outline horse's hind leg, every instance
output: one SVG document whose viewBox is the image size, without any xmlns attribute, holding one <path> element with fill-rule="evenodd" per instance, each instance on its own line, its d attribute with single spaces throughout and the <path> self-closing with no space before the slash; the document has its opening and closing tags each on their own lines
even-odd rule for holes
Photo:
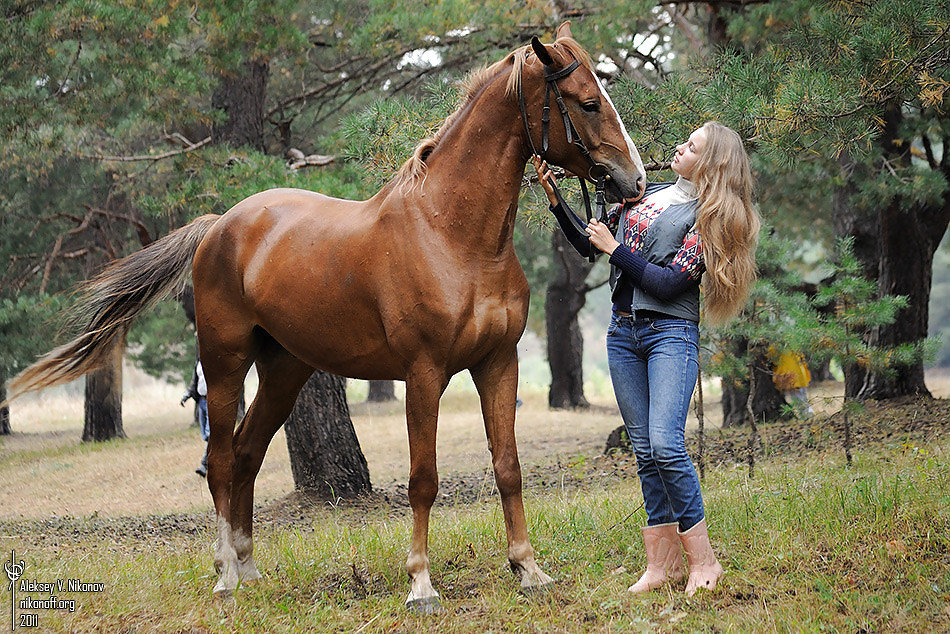
<svg viewBox="0 0 950 634">
<path fill-rule="evenodd" d="M 512 570 L 519 578 L 522 589 L 527 590 L 544 586 L 554 581 L 540 569 L 534 558 L 534 552 L 529 540 L 522 497 L 522 479 L 514 429 L 518 376 L 517 348 L 512 347 L 498 350 L 471 371 L 480 398 L 496 483 L 500 494 L 508 541 L 508 559 Z"/>
<path fill-rule="evenodd" d="M 237 586 L 238 580 L 237 558 L 232 540 L 231 526 L 232 514 L 230 503 L 234 461 L 232 441 L 238 406 L 246 374 L 251 364 L 252 340 L 250 331 L 243 337 L 233 337 L 230 343 L 226 344 L 216 336 L 219 331 L 199 332 L 200 352 L 208 390 L 207 397 L 210 433 L 208 444 L 208 466 L 207 481 L 216 511 L 218 539 L 215 554 L 215 567 L 219 574 L 219 578 L 214 588 L 215 595 L 226 595 Z"/>
<path fill-rule="evenodd" d="M 257 394 L 234 438 L 233 447 L 235 459 L 233 481 L 231 489 L 232 535 L 237 561 L 237 570 L 240 581 L 244 583 L 261 577 L 253 560 L 253 508 L 254 484 L 269 444 L 277 431 L 292 411 L 299 392 L 314 370 L 271 341 L 262 352 L 257 361 L 259 384 Z"/>
</svg>

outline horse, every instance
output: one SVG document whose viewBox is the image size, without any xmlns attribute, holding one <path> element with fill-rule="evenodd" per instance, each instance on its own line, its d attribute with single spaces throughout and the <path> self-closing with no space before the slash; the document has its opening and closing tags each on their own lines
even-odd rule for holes
<svg viewBox="0 0 950 634">
<path fill-rule="evenodd" d="M 249 196 L 221 215 L 205 215 L 105 269 L 88 283 L 74 315 L 83 333 L 43 357 L 11 382 L 12 395 L 74 379 L 102 364 L 115 338 L 124 334 L 135 317 L 192 277 L 199 352 L 206 378 L 210 428 L 207 480 L 216 514 L 215 596 L 229 596 L 240 584 L 262 578 L 252 556 L 253 486 L 269 443 L 292 410 L 300 390 L 316 368 L 356 379 L 404 380 L 410 459 L 408 495 L 412 513 L 411 543 L 406 566 L 411 581 L 406 607 L 426 614 L 443 609 L 430 577 L 427 525 L 437 492 L 436 433 L 440 399 L 452 375 L 468 369 L 477 388 L 507 535 L 507 561 L 525 591 L 552 583 L 536 562 L 526 526 L 521 473 L 514 428 L 518 377 L 517 344 L 526 326 L 530 290 L 513 246 L 513 231 L 525 164 L 538 147 L 546 160 L 592 180 L 599 174 L 608 197 L 615 200 L 642 197 L 645 179 L 642 161 L 588 56 L 564 22 L 551 45 L 537 39 L 469 77 L 461 104 L 432 137 L 421 142 L 393 179 L 366 201 L 341 200 L 299 189 L 272 189 Z M 235 430 L 236 413 L 244 379 L 253 363 L 259 376 L 258 393 Z M 549 119 L 545 113 L 552 90 L 563 116 Z"/>
</svg>

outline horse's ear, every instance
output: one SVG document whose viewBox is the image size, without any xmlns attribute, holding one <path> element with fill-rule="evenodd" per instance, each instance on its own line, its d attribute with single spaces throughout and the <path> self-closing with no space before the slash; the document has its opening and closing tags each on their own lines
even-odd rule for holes
<svg viewBox="0 0 950 634">
<path fill-rule="evenodd" d="M 559 38 L 565 37 L 568 38 L 573 38 L 570 26 L 572 22 L 566 21 L 558 27 L 556 33 L 556 37 Z"/>
<path fill-rule="evenodd" d="M 546 66 L 550 66 L 554 64 L 554 61 L 552 56 L 545 45 L 541 43 L 537 36 L 533 36 L 531 42 L 532 48 L 540 61 Z"/>
</svg>

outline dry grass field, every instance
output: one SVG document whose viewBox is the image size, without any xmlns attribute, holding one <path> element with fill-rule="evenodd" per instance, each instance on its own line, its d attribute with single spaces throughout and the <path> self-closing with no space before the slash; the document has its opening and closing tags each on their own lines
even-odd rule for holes
<svg viewBox="0 0 950 634">
<path fill-rule="evenodd" d="M 204 480 L 194 473 L 204 447 L 192 422 L 191 401 L 185 409 L 178 405 L 182 390 L 127 370 L 122 414 L 127 440 L 87 446 L 75 452 L 81 434 L 83 415 L 81 392 L 67 389 L 52 390 L 15 401 L 10 409 L 14 434 L 0 440 L 0 519 L 38 519 L 52 516 L 125 515 L 185 512 L 210 509 L 211 499 Z M 549 412 L 544 394 L 522 394 L 526 404 L 518 412 L 518 435 L 524 464 L 545 463 L 600 451 L 608 434 L 618 423 L 617 411 L 605 400 L 590 411 Z M 403 401 L 382 405 L 351 402 L 351 416 L 369 466 L 373 487 L 386 489 L 408 478 L 408 450 Z M 468 474 L 491 468 L 476 394 L 464 388 L 450 389 L 442 401 L 438 447 L 440 470 L 444 481 L 454 473 Z M 294 491 L 283 429 L 272 442 L 257 481 L 256 502 L 263 506 Z"/>
<path fill-rule="evenodd" d="M 58 516 L 115 516 L 209 511 L 212 502 L 204 480 L 193 472 L 204 450 L 197 430 L 191 423 L 191 407 L 179 407 L 182 388 L 153 380 L 130 368 L 125 373 L 123 416 L 127 440 L 84 446 L 78 451 L 83 416 L 81 391 L 74 386 L 39 393 L 14 402 L 11 409 L 14 433 L 0 440 L 0 519 L 40 519 Z M 518 442 L 523 467 L 528 468 L 599 454 L 610 431 L 621 423 L 611 394 L 593 395 L 590 411 L 553 411 L 548 409 L 544 392 L 522 392 L 524 403 L 517 415 Z M 456 379 L 443 399 L 437 448 L 442 482 L 477 472 L 490 473 L 490 459 L 475 393 Z M 391 491 L 408 478 L 408 445 L 402 401 L 381 406 L 352 401 L 350 413 L 376 489 Z M 285 439 L 281 429 L 271 445 L 257 481 L 256 502 L 260 507 L 276 501 L 294 491 Z M 815 386 L 811 391 L 813 404 L 818 411 L 835 411 L 839 386 L 832 383 Z M 714 390 L 707 388 L 706 425 L 714 430 L 721 420 Z M 935 396 L 950 397 L 950 375 L 929 375 L 928 383 Z"/>
</svg>

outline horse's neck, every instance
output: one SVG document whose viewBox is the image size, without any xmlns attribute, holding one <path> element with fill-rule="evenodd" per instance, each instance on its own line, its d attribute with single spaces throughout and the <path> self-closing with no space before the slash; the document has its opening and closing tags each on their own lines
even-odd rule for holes
<svg viewBox="0 0 950 634">
<path fill-rule="evenodd" d="M 494 254 L 510 248 L 518 199 L 526 158 L 523 127 L 517 105 L 504 97 L 504 75 L 489 83 L 459 114 L 451 129 L 447 130 L 429 158 L 429 171 L 423 186 L 423 193 L 428 205 L 436 207 L 439 216 L 432 219 L 434 226 L 445 232 L 459 234 L 472 247 Z"/>
</svg>

